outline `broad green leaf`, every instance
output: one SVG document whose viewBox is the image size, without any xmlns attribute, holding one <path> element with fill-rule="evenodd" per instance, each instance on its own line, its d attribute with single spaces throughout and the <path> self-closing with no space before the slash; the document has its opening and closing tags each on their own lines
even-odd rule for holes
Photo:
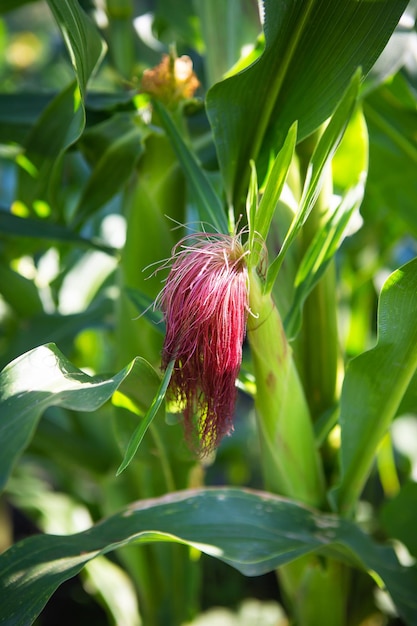
<svg viewBox="0 0 417 626">
<path fill-rule="evenodd" d="M 21 541 L 0 556 L 0 601 L 2 608 L 0 624 L 31 624 L 59 585 L 79 572 L 91 559 L 128 544 L 174 541 L 195 547 L 204 552 L 229 564 L 248 576 L 261 575 L 301 556 L 317 551 L 331 551 L 332 555 L 376 573 L 387 587 L 401 616 L 411 625 L 417 620 L 417 601 L 415 595 L 417 580 L 417 567 L 405 568 L 400 565 L 392 548 L 378 545 L 354 524 L 330 515 L 319 514 L 294 502 L 269 494 L 255 491 L 222 488 L 195 490 L 172 493 L 159 498 L 137 502 L 83 532 L 68 536 L 38 535 Z"/>
<path fill-rule="evenodd" d="M 258 157 L 268 158 L 271 150 L 275 153 L 279 149 L 290 126 L 297 119 L 299 124 L 299 140 L 303 139 L 320 126 L 334 111 L 352 76 L 360 66 L 367 73 L 385 46 L 407 4 L 407 0 L 381 0 L 370 2 L 366 0 L 295 0 L 288 2 L 265 0 L 265 31 L 266 45 L 263 55 L 246 70 L 213 86 L 207 97 L 207 111 L 212 126 L 220 164 L 225 183 L 229 203 L 239 207 L 246 195 L 250 160 L 255 159 L 259 173 Z"/>
<path fill-rule="evenodd" d="M 88 81 L 105 53 L 105 45 L 97 30 L 89 18 L 80 7 L 79 3 L 69 0 L 47 0 L 49 6 L 60 29 L 75 71 L 82 98 L 84 101 Z"/>
<path fill-rule="evenodd" d="M 213 227 L 220 232 L 227 233 L 228 231 L 226 215 L 221 201 L 208 178 L 203 170 L 199 165 L 194 155 L 184 141 L 175 125 L 168 111 L 159 102 L 154 102 L 155 109 L 160 117 L 165 130 L 172 144 L 172 146 L 184 170 L 185 175 L 192 191 L 193 195 L 199 214 L 200 220 Z"/>
<path fill-rule="evenodd" d="M 34 349 L 18 358 L 4 368 L 0 375 L 0 438 L 2 453 L 0 459 L 0 488 L 4 487 L 14 464 L 30 441 L 41 415 L 48 407 L 57 406 L 80 411 L 94 411 L 105 403 L 132 372 L 143 363 L 148 365 L 143 359 L 137 358 L 114 376 L 89 376 L 72 365 L 53 343 Z"/>
<path fill-rule="evenodd" d="M 133 433 L 126 450 L 124 458 L 117 471 L 117 475 L 123 472 L 131 462 L 135 455 L 147 431 L 160 408 L 165 397 L 166 391 L 170 381 L 175 362 L 175 360 L 169 363 L 166 369 L 160 385 L 149 409 L 141 422 Z"/>
<path fill-rule="evenodd" d="M 360 76 L 358 71 L 352 79 L 348 88 L 318 142 L 310 161 L 298 210 L 286 235 L 279 253 L 268 269 L 267 282 L 267 290 L 271 291 L 286 253 L 307 219 L 316 201 L 321 188 L 323 178 L 334 154 L 339 144 L 354 108 L 358 92 Z"/>
<path fill-rule="evenodd" d="M 346 512 L 351 511 L 360 494 L 370 470 L 379 444 L 396 414 L 398 407 L 417 368 L 417 258 L 392 273 L 381 290 L 378 314 L 378 340 L 375 347 L 352 360 L 348 366 L 342 390 L 340 419 L 341 433 L 341 483 L 336 492 L 335 497 L 339 510 Z"/>
</svg>

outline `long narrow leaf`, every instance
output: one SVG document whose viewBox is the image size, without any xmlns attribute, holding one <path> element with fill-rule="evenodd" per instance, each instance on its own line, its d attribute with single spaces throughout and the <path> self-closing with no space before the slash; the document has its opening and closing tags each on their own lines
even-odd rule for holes
<svg viewBox="0 0 417 626">
<path fill-rule="evenodd" d="M 130 440 L 122 462 L 119 467 L 116 475 L 119 475 L 126 469 L 133 459 L 139 447 L 141 442 L 152 422 L 158 412 L 165 397 L 166 391 L 170 381 L 175 361 L 171 361 L 168 365 L 166 369 L 159 388 L 155 397 L 148 411 L 132 435 Z"/>
<path fill-rule="evenodd" d="M 283 188 L 294 153 L 297 136 L 297 123 L 295 122 L 291 127 L 288 133 L 283 146 L 276 157 L 268 177 L 263 195 L 255 214 L 252 234 L 250 230 L 251 250 L 257 238 L 259 238 L 261 243 L 266 241 L 274 213 Z M 255 251 L 255 254 L 251 255 L 250 261 L 256 265 L 258 261 L 258 256 Z"/>
<path fill-rule="evenodd" d="M 278 255 L 269 268 L 267 279 L 267 291 L 271 290 L 276 279 L 286 253 L 289 247 L 296 237 L 308 217 L 320 191 L 323 177 L 339 144 L 351 115 L 357 98 L 360 81 L 360 72 L 358 71 L 353 77 L 345 94 L 328 124 L 315 149 L 310 162 L 307 174 L 302 196 L 298 210 L 292 222 Z"/>
<path fill-rule="evenodd" d="M 211 225 L 219 232 L 227 233 L 228 228 L 227 221 L 223 205 L 205 173 L 198 163 L 196 158 L 183 140 L 167 110 L 160 103 L 155 101 L 154 105 L 160 117 L 166 132 L 172 143 L 173 148 L 182 166 L 188 182 L 192 191 L 201 220 Z"/>
<path fill-rule="evenodd" d="M 88 80 L 91 76 L 105 53 L 106 45 L 91 21 L 81 8 L 78 2 L 70 0 L 47 0 L 49 6 L 61 31 L 73 66 L 76 73 L 77 80 L 80 88 L 82 100 L 84 100 Z"/>
</svg>

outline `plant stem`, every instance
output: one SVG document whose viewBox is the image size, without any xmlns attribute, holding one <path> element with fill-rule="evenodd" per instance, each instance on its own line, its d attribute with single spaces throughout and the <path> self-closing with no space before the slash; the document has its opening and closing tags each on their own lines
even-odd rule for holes
<svg viewBox="0 0 417 626">
<path fill-rule="evenodd" d="M 292 352 L 285 335 L 279 314 L 271 297 L 262 293 L 262 286 L 259 278 L 253 270 L 250 277 L 250 305 L 252 313 L 258 317 L 250 317 L 248 323 L 248 336 L 251 348 L 257 390 L 255 399 L 262 450 L 263 469 L 266 487 L 277 493 L 295 498 L 310 505 L 320 506 L 324 499 L 324 487 L 323 474 L 315 444 L 311 420 L 301 384 L 292 357 Z"/>
</svg>

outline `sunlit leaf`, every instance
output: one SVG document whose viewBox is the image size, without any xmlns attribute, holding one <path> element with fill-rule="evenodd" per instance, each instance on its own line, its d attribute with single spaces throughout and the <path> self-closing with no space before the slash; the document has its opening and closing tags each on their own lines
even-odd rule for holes
<svg viewBox="0 0 417 626">
<path fill-rule="evenodd" d="M 248 576 L 260 575 L 302 556 L 316 551 L 331 550 L 333 555 L 377 573 L 387 587 L 401 615 L 411 624 L 417 619 L 417 601 L 415 595 L 417 580 L 416 568 L 405 568 L 400 565 L 392 548 L 378 545 L 354 524 L 329 515 L 317 513 L 296 503 L 266 493 L 225 488 L 196 490 L 172 493 L 159 498 L 134 503 L 124 510 L 81 533 L 67 536 L 37 535 L 22 541 L 0 556 L 0 598 L 2 609 L 0 624 L 12 623 L 31 624 L 61 582 L 75 575 L 92 559 L 129 543 L 145 543 L 159 541 L 174 541 L 193 546 L 204 552 L 229 564 Z"/>
<path fill-rule="evenodd" d="M 68 0 L 46 0 L 62 33 L 72 64 L 74 68 L 81 93 L 81 97 L 85 99 L 85 93 L 88 81 L 104 54 L 106 48 L 103 40 L 100 36 L 97 30 L 89 18 L 81 8 L 79 3 Z"/>
<path fill-rule="evenodd" d="M 267 284 L 267 289 L 271 291 L 286 253 L 307 219 L 316 201 L 321 188 L 323 178 L 341 139 L 354 107 L 358 92 L 360 76 L 358 71 L 351 81 L 347 90 L 319 140 L 309 163 L 302 195 L 297 212 L 286 235 L 279 253 L 268 269 Z"/>
<path fill-rule="evenodd" d="M 18 358 L 4 368 L 0 375 L 0 438 L 2 453 L 0 459 L 0 488 L 4 487 L 14 464 L 30 441 L 42 413 L 50 406 L 60 406 L 70 409 L 82 411 L 94 411 L 110 399 L 123 380 L 127 378 L 134 368 L 136 361 L 132 362 L 114 376 L 89 376 L 73 366 L 54 344 L 49 344 L 34 349 Z"/>
<path fill-rule="evenodd" d="M 322 124 L 332 113 L 355 71 L 360 67 L 367 73 L 386 44 L 407 4 L 407 0 L 381 0 L 374 2 L 363 0 L 296 0 L 278 3 L 273 0 L 265 0 L 265 26 L 266 46 L 263 55 L 251 66 L 241 73 L 213 86 L 207 96 L 207 108 L 215 139 L 220 164 L 230 202 L 240 206 L 246 194 L 250 159 L 257 160 L 262 151 L 267 159 L 270 151 L 276 152 L 282 144 L 289 127 L 297 119 L 299 124 L 299 139 L 303 139 Z"/>
</svg>

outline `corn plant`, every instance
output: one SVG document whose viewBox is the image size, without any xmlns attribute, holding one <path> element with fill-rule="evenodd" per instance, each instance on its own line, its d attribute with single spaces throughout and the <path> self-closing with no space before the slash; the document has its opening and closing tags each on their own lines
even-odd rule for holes
<svg viewBox="0 0 417 626">
<path fill-rule="evenodd" d="M 416 3 L 405 0 L 187 0 L 140 3 L 129 0 L 0 0 L 2 61 L 0 65 L 0 348 L 0 480 L 1 486 L 0 625 L 46 624 L 59 585 L 77 576 L 105 623 L 130 626 L 185 625 L 222 600 L 229 608 L 250 598 L 246 579 L 271 581 L 282 624 L 352 626 L 371 624 L 417 624 L 416 514 L 417 316 L 417 113 Z M 223 596 L 210 583 L 210 572 L 222 561 Z M 23 516 L 37 531 L 19 537 L 17 520 Z M 86 605 L 76 623 L 91 623 Z M 230 580 L 238 585 L 237 597 L 230 590 Z"/>
</svg>

